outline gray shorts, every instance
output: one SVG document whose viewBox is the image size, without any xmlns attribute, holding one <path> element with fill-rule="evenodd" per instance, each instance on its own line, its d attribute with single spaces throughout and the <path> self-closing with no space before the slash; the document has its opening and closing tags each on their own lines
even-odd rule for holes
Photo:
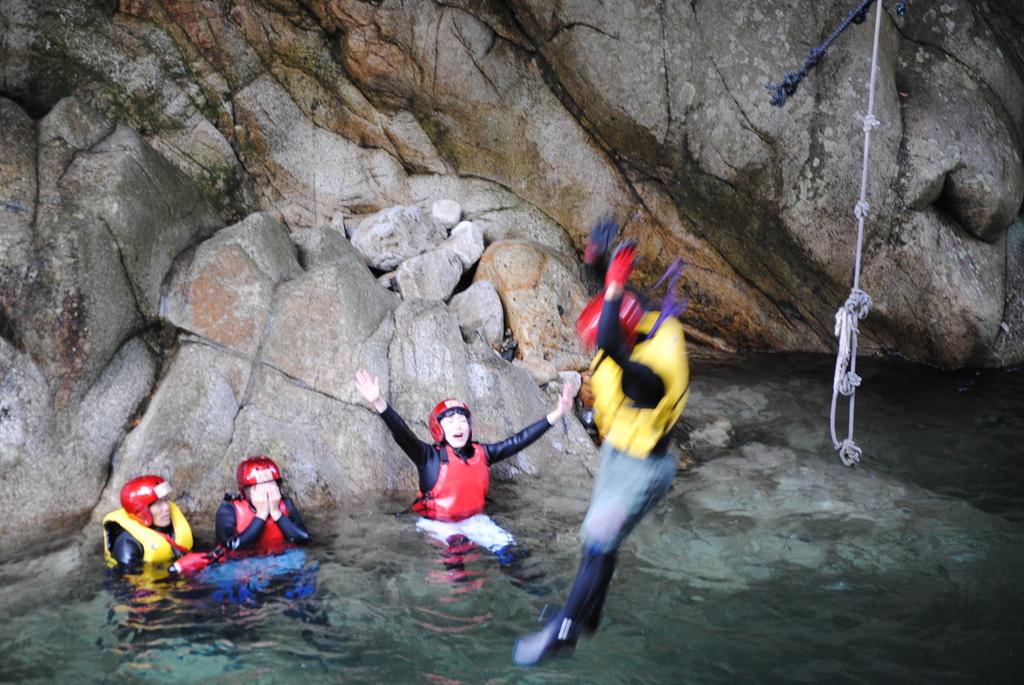
<svg viewBox="0 0 1024 685">
<path fill-rule="evenodd" d="M 674 454 L 653 454 L 645 459 L 637 459 L 617 450 L 606 443 L 600 449 L 600 464 L 594 487 L 591 503 L 581 529 L 581 534 L 585 547 L 599 553 L 614 552 L 636 525 L 667 492 L 677 471 L 677 460 Z"/>
</svg>

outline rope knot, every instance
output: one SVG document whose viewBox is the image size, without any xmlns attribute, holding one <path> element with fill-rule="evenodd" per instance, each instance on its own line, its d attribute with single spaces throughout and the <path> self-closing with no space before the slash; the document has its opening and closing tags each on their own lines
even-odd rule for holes
<svg viewBox="0 0 1024 685">
<path fill-rule="evenodd" d="M 873 129 L 881 126 L 881 122 L 872 114 L 869 114 L 863 117 L 863 129 L 865 133 L 869 132 Z"/>
<path fill-rule="evenodd" d="M 816 66 L 822 57 L 826 54 L 827 50 L 826 46 L 819 45 L 809 51 L 805 65 L 805 69 Z"/>
<path fill-rule="evenodd" d="M 856 315 L 858 320 L 862 320 L 866 318 L 873 303 L 872 299 L 866 292 L 861 289 L 852 289 L 843 307 L 849 312 Z"/>
<path fill-rule="evenodd" d="M 853 466 L 859 464 L 862 451 L 853 440 L 848 438 L 844 440 L 838 449 L 840 457 L 844 465 L 849 466 Z"/>
<path fill-rule="evenodd" d="M 779 83 L 767 83 L 766 88 L 772 92 L 771 104 L 775 106 L 783 106 L 789 96 L 793 95 L 801 80 L 806 77 L 810 70 L 816 67 L 825 56 L 830 46 L 848 27 L 852 23 L 860 24 L 866 20 L 869 8 L 877 0 L 861 0 L 861 6 L 849 12 L 847 16 L 825 40 L 817 46 L 809 51 L 801 70 L 797 72 L 791 72 Z"/>
<path fill-rule="evenodd" d="M 854 372 L 847 372 L 841 379 L 836 388 L 842 395 L 847 396 L 853 395 L 856 390 L 861 384 L 862 378 Z"/>
<path fill-rule="evenodd" d="M 774 93 L 770 104 L 777 106 L 782 106 L 790 96 L 794 94 L 803 78 L 807 75 L 806 69 L 796 72 L 788 72 L 780 83 L 770 83 L 766 84 L 766 88 Z"/>
<path fill-rule="evenodd" d="M 865 201 L 858 201 L 854 207 L 854 211 L 855 217 L 859 220 L 864 220 L 868 215 L 870 205 Z"/>
<path fill-rule="evenodd" d="M 787 73 L 782 85 L 787 95 L 792 95 L 795 93 L 800 82 L 806 74 L 802 71 L 798 72 L 791 72 Z"/>
</svg>

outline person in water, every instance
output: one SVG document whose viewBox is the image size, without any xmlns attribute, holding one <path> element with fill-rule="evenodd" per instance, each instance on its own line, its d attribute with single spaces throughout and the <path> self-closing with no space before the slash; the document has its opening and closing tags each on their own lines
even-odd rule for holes
<svg viewBox="0 0 1024 685">
<path fill-rule="evenodd" d="M 218 543 L 229 551 L 252 551 L 263 554 L 282 552 L 288 544 L 303 544 L 311 539 L 298 508 L 291 499 L 283 496 L 280 489 L 281 473 L 276 463 L 267 456 L 259 455 L 241 461 L 236 472 L 239 494 L 226 495 L 216 514 L 215 527 Z"/>
<path fill-rule="evenodd" d="M 147 475 L 129 481 L 122 487 L 120 495 L 121 508 L 107 514 L 102 521 L 104 537 L 104 552 L 108 565 L 124 571 L 137 570 L 144 564 L 166 564 L 185 554 L 191 549 L 193 542 L 191 529 L 185 517 L 175 503 L 169 499 L 172 492 L 170 484 L 161 476 Z"/>
<path fill-rule="evenodd" d="M 429 414 L 428 424 L 432 442 L 424 442 L 417 438 L 400 415 L 382 398 L 378 379 L 364 369 L 356 373 L 356 386 L 361 395 L 381 416 L 396 442 L 417 467 L 420 488 L 411 510 L 422 515 L 416 527 L 444 542 L 462 536 L 502 556 L 516 540 L 485 514 L 485 499 L 490 483 L 490 466 L 512 456 L 538 439 L 571 409 L 573 399 L 571 387 L 565 383 L 556 405 L 548 415 L 506 439 L 495 443 L 481 443 L 472 441 L 472 416 L 468 405 L 457 399 L 441 400 Z"/>
<path fill-rule="evenodd" d="M 517 640 L 512 658 L 517 665 L 531 666 L 550 652 L 573 649 L 581 632 L 595 633 L 616 563 L 616 553 L 623 540 L 668 490 L 677 469 L 676 458 L 669 452 L 670 432 L 689 398 L 689 373 L 683 327 L 678 317 L 682 310 L 672 295 L 678 272 L 659 311 L 645 311 L 636 295 L 624 289 L 633 266 L 634 244 L 625 242 L 613 255 L 605 276 L 605 288 L 584 309 L 577 322 L 576 332 L 588 348 L 598 347 L 591 365 L 595 423 L 603 440 L 591 503 L 581 528 L 583 551 L 579 570 L 563 608 L 539 631 Z M 592 251 L 588 245 L 588 262 Z"/>
</svg>

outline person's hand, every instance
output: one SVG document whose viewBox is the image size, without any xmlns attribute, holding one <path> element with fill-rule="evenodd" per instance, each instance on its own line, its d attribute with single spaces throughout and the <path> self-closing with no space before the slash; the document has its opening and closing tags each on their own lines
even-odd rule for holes
<svg viewBox="0 0 1024 685">
<path fill-rule="evenodd" d="M 358 391 L 363 397 L 378 413 L 382 413 L 388 405 L 381 395 L 378 377 L 373 376 L 364 369 L 359 369 L 356 373 L 355 380 Z"/>
<path fill-rule="evenodd" d="M 547 417 L 549 424 L 553 425 L 562 417 L 566 415 L 571 411 L 573 404 L 573 394 L 571 385 L 566 381 L 554 409 L 549 413 Z"/>
<path fill-rule="evenodd" d="M 610 261 L 605 277 L 606 295 L 612 293 L 617 294 L 621 292 L 632 271 L 636 246 L 635 241 L 627 240 L 620 244 L 616 249 Z"/>
<path fill-rule="evenodd" d="M 606 217 L 600 220 L 591 231 L 585 251 L 584 256 L 585 263 L 591 266 L 596 265 L 601 258 L 607 253 L 614 241 L 619 227 L 613 219 Z"/>
<path fill-rule="evenodd" d="M 278 520 L 282 514 L 280 510 L 281 499 L 281 495 L 279 487 L 276 481 L 271 481 L 264 484 L 266 489 L 269 515 L 274 521 Z"/>
<path fill-rule="evenodd" d="M 258 484 L 253 486 L 250 492 L 250 499 L 256 510 L 257 517 L 266 520 L 270 514 L 269 499 L 265 484 Z"/>
</svg>

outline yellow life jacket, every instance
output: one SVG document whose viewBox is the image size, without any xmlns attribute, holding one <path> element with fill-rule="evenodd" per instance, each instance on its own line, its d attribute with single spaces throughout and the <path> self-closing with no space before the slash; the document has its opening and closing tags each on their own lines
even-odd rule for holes
<svg viewBox="0 0 1024 685">
<path fill-rule="evenodd" d="M 174 548 L 160 532 L 137 521 L 128 514 L 125 509 L 121 508 L 108 514 L 103 518 L 104 544 L 104 553 L 107 564 L 113 566 L 117 563 L 111 553 L 111 548 L 114 541 L 110 537 L 109 523 L 115 523 L 129 533 L 143 547 L 143 563 L 167 563 L 176 557 Z M 174 542 L 184 548 L 190 550 L 193 544 L 192 532 L 186 518 L 174 502 L 169 502 Z"/>
<path fill-rule="evenodd" d="M 630 355 L 630 360 L 645 365 L 658 375 L 665 387 L 665 394 L 654 408 L 639 408 L 622 392 L 622 368 L 600 349 L 591 364 L 591 385 L 594 397 L 594 417 L 597 428 L 603 439 L 618 450 L 640 459 L 646 458 L 658 443 L 671 429 L 682 413 L 689 396 L 689 373 L 683 325 L 678 319 L 672 317 L 664 320 L 653 336 L 636 344 Z M 648 312 L 641 320 L 636 331 L 642 334 L 650 330 L 657 320 L 658 312 Z"/>
</svg>

